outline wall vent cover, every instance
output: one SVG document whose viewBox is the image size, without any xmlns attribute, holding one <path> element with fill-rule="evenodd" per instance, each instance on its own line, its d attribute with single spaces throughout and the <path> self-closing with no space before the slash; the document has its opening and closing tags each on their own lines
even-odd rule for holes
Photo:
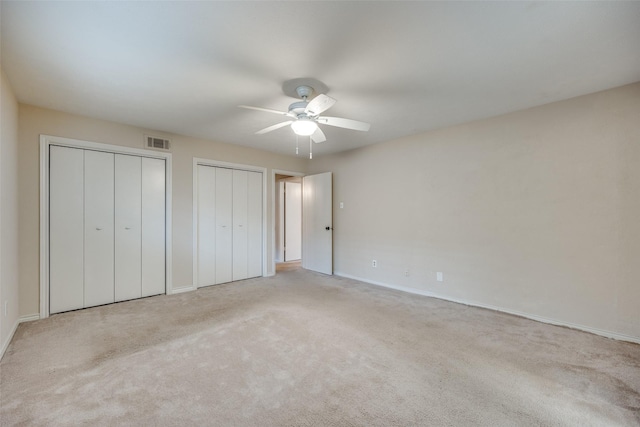
<svg viewBox="0 0 640 427">
<path fill-rule="evenodd" d="M 149 148 L 163 150 L 170 150 L 170 140 L 168 139 L 153 136 L 145 135 L 146 143 L 146 147 Z"/>
</svg>

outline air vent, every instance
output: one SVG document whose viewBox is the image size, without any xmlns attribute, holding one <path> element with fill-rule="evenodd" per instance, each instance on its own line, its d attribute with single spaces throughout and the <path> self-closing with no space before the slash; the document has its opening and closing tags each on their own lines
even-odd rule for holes
<svg viewBox="0 0 640 427">
<path fill-rule="evenodd" d="M 151 136 L 146 135 L 146 147 L 148 148 L 164 150 L 169 150 L 170 148 L 170 141 L 171 140 L 162 138 Z"/>
</svg>

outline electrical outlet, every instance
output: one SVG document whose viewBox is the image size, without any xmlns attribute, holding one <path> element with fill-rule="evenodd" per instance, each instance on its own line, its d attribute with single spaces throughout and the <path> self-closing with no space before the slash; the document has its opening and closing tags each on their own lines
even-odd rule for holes
<svg viewBox="0 0 640 427">
<path fill-rule="evenodd" d="M 377 268 L 377 260 L 372 260 L 372 267 Z"/>
<path fill-rule="evenodd" d="M 443 282 L 443 272 L 437 272 L 436 275 L 437 281 L 439 282 Z"/>
<path fill-rule="evenodd" d="M 409 277 L 409 269 L 406 269 L 404 273 L 405 278 L 406 277 Z"/>
</svg>

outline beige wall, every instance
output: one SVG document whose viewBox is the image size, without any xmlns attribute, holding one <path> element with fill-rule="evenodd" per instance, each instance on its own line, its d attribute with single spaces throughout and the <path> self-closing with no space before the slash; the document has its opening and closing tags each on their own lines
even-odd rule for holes
<svg viewBox="0 0 640 427">
<path fill-rule="evenodd" d="M 640 83 L 502 116 L 461 125 L 314 160 L 310 164 L 311 172 L 334 171 L 334 258 L 336 273 L 383 284 L 405 287 L 413 291 L 505 310 L 538 318 L 640 340 L 640 112 Z M 438 272 L 444 272 L 444 282 L 435 281 Z M 370 266 L 373 259 L 378 260 L 378 268 Z"/>
<path fill-rule="evenodd" d="M 640 167 L 640 83 L 490 119 L 470 123 L 313 160 L 299 159 L 182 136 L 164 135 L 173 139 L 173 288 L 192 285 L 192 157 L 268 167 L 268 257 L 266 270 L 272 269 L 271 168 L 292 171 L 334 172 L 334 260 L 337 273 L 406 289 L 612 334 L 640 339 L 640 262 Z M 46 134 L 111 144 L 141 147 L 143 134 L 156 132 L 20 104 L 19 113 L 20 315 L 38 313 L 39 134 Z M 444 282 L 435 281 L 436 271 L 444 272 Z M 376 269 L 371 268 L 371 259 L 379 261 Z M 5 131 L 3 112 L 3 145 Z"/>
<path fill-rule="evenodd" d="M 18 321 L 19 313 L 18 236 L 18 126 L 18 104 L 4 72 L 0 68 L 0 215 L 0 358 L 4 352 Z M 5 315 L 5 303 L 7 308 Z"/>
<path fill-rule="evenodd" d="M 39 312 L 39 135 L 43 134 L 130 147 L 143 148 L 144 133 L 168 137 L 172 140 L 173 168 L 173 200 L 172 215 L 173 289 L 192 286 L 192 254 L 193 250 L 192 209 L 192 176 L 193 157 L 197 157 L 267 168 L 267 264 L 264 271 L 271 274 L 273 240 L 271 224 L 271 187 L 272 169 L 278 169 L 305 172 L 306 160 L 211 141 L 151 131 L 134 127 L 20 104 L 19 121 L 20 155 L 19 159 L 20 181 L 20 292 L 20 312 L 23 316 Z"/>
</svg>

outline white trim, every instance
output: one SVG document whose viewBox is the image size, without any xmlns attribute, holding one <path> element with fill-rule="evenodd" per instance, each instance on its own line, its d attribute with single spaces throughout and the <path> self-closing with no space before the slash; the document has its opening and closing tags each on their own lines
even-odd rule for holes
<svg viewBox="0 0 640 427">
<path fill-rule="evenodd" d="M 259 166 L 227 162 L 220 161 L 216 160 L 194 157 L 193 159 L 194 165 L 199 164 L 207 166 L 219 167 L 239 170 L 259 172 L 266 174 L 267 168 Z"/>
<path fill-rule="evenodd" d="M 275 246 L 276 242 L 275 233 L 275 226 L 277 218 L 275 218 L 275 208 L 276 176 L 277 174 L 284 175 L 302 177 L 306 176 L 306 173 L 288 171 L 276 169 L 271 169 L 271 181 L 272 185 L 271 200 L 271 214 L 272 252 L 270 270 L 268 273 L 268 277 L 275 276 L 276 274 L 276 267 L 275 254 L 276 250 Z"/>
<path fill-rule="evenodd" d="M 5 341 L 5 342 L 2 343 L 2 347 L 0 349 L 0 360 L 1 360 L 5 353 L 8 347 L 12 340 L 15 333 L 20 322 L 19 318 L 14 323 L 14 324 Z"/>
<path fill-rule="evenodd" d="M 15 321 L 13 326 L 7 338 L 0 349 L 0 360 L 2 359 L 17 330 L 19 324 L 26 322 L 38 320 L 40 319 L 40 315 L 36 313 L 31 315 L 21 316 Z"/>
<path fill-rule="evenodd" d="M 48 183 L 49 169 L 49 144 L 44 136 L 40 135 L 40 198 L 40 235 L 39 233 L 40 247 L 39 255 L 40 265 L 39 275 L 40 277 L 40 317 L 45 318 L 49 316 L 49 252 L 49 187 Z"/>
<path fill-rule="evenodd" d="M 250 165 L 226 162 L 209 159 L 194 157 L 192 169 L 193 176 L 192 189 L 193 187 L 192 200 L 192 235 L 193 246 L 192 251 L 193 255 L 192 266 L 192 285 L 189 289 L 194 290 L 198 289 L 198 237 L 197 232 L 198 192 L 197 165 L 227 168 L 237 170 L 258 172 L 262 173 L 262 251 L 262 277 L 270 276 L 266 270 L 267 260 L 267 214 L 266 194 L 267 192 L 267 168 L 263 167 Z"/>
<path fill-rule="evenodd" d="M 28 315 L 24 315 L 19 317 L 18 319 L 18 323 L 21 323 L 35 321 L 40 319 L 40 317 L 39 313 L 33 313 L 35 314 Z"/>
<path fill-rule="evenodd" d="M 173 294 L 172 281 L 172 153 L 163 152 L 80 140 L 41 134 L 40 139 L 40 314 L 40 318 L 45 318 L 49 316 L 49 264 L 49 208 L 49 185 L 49 146 L 54 145 L 84 149 L 89 149 L 118 154 L 138 155 L 142 157 L 162 159 L 166 162 L 165 184 L 166 188 L 165 199 L 165 252 L 166 256 L 165 265 L 166 294 Z"/>
<path fill-rule="evenodd" d="M 518 316 L 543 323 L 570 328 L 617 340 L 631 342 L 640 344 L 640 337 L 636 337 L 601 329 L 559 320 L 553 319 L 518 311 L 462 299 L 457 299 L 427 291 L 418 289 L 390 284 L 363 278 L 335 271 L 334 274 L 341 277 L 351 279 L 370 284 L 414 294 L 425 296 L 456 303 L 487 309 Z"/>
<path fill-rule="evenodd" d="M 174 288 L 173 287 L 172 294 L 176 294 L 194 291 L 196 290 L 196 288 L 192 286 L 190 286 L 186 287 Z"/>
</svg>

